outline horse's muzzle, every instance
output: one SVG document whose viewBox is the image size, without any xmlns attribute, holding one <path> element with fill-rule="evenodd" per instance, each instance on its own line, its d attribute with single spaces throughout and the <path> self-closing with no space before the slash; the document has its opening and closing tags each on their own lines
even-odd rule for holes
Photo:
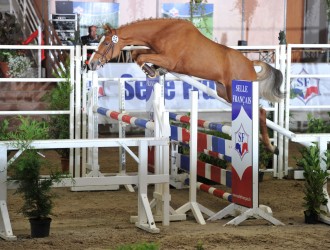
<svg viewBox="0 0 330 250">
<path fill-rule="evenodd" d="M 99 63 L 99 61 L 91 60 L 93 61 L 90 60 L 88 65 L 90 70 L 94 71 L 95 70 L 96 70 Z"/>
</svg>

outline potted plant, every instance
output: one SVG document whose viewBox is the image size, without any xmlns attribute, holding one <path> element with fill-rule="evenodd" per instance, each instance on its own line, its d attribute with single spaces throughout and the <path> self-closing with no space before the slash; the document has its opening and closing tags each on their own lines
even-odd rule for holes
<svg viewBox="0 0 330 250">
<path fill-rule="evenodd" d="M 0 139 L 6 140 L 10 140 L 11 145 L 22 151 L 21 155 L 12 162 L 9 167 L 12 172 L 11 178 L 19 184 L 16 193 L 21 195 L 25 201 L 19 211 L 25 216 L 28 217 L 31 225 L 31 237 L 45 237 L 49 235 L 49 231 L 51 220 L 50 216 L 53 206 L 53 200 L 54 196 L 51 192 L 51 187 L 53 182 L 59 182 L 62 176 L 59 171 L 54 171 L 50 166 L 50 178 L 41 178 L 41 168 L 45 166 L 49 166 L 42 157 L 40 153 L 30 145 L 33 140 L 44 139 L 48 137 L 48 128 L 45 122 L 33 120 L 29 117 L 25 118 L 21 116 L 19 118 L 19 125 L 15 131 L 9 131 L 9 121 L 3 123 L 2 131 L 6 131 L 6 133 L 2 133 Z"/>
<path fill-rule="evenodd" d="M 304 205 L 306 209 L 304 212 L 305 216 L 305 223 L 314 224 L 318 222 L 318 219 L 321 213 L 326 213 L 321 208 L 321 206 L 326 206 L 328 201 L 326 193 L 324 192 L 323 188 L 327 181 L 329 175 L 327 171 L 322 169 L 320 165 L 320 161 L 319 148 L 315 145 L 305 149 L 303 156 L 298 163 L 303 167 L 304 172 L 303 175 L 305 179 L 304 192 L 305 195 L 304 200 Z M 322 159 L 326 161 L 326 159 Z"/>
<path fill-rule="evenodd" d="M 60 78 L 65 78 L 67 81 L 55 83 L 56 85 L 45 97 L 45 99 L 48 103 L 48 108 L 51 110 L 69 110 L 70 106 L 70 96 L 72 89 L 70 75 L 69 63 L 68 59 L 65 63 L 66 67 L 58 73 L 54 73 L 55 77 Z M 50 116 L 49 127 L 49 137 L 53 139 L 70 139 L 70 118 L 68 114 L 61 114 L 59 115 L 54 115 Z M 57 153 L 61 156 L 62 167 L 64 173 L 69 171 L 69 163 L 70 149 L 56 149 Z"/>
<path fill-rule="evenodd" d="M 1 76 L 5 78 L 9 78 L 10 77 L 9 72 L 9 67 L 8 63 L 9 61 L 9 57 L 16 54 L 16 52 L 15 50 L 3 49 L 4 50 L 0 50 L 0 70 Z"/>
</svg>

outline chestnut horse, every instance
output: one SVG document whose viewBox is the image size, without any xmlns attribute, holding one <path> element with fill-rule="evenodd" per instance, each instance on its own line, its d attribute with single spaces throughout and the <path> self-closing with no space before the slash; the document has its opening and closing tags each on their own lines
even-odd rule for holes
<svg viewBox="0 0 330 250">
<path fill-rule="evenodd" d="M 151 19 L 149 20 L 143 20 L 124 25 L 117 29 L 113 29 L 107 26 L 107 34 L 102 38 L 98 47 L 90 58 L 89 64 L 90 70 L 96 70 L 107 62 L 119 55 L 122 48 L 128 45 L 135 45 L 146 46 L 150 49 L 134 50 L 132 56 L 136 63 L 141 66 L 144 72 L 152 77 L 160 73 L 169 72 L 174 72 L 184 74 L 215 81 L 217 86 L 217 94 L 229 102 L 232 102 L 232 80 L 247 80 L 260 82 L 259 90 L 260 96 L 272 102 L 279 101 L 283 96 L 280 89 L 283 77 L 280 71 L 265 63 L 260 61 L 251 61 L 238 51 L 212 41 L 200 33 L 198 29 L 190 22 L 182 19 Z M 260 108 L 260 126 L 263 142 L 270 151 L 275 152 L 276 149 L 272 146 L 269 140 L 266 124 L 266 111 Z M 253 66 L 261 66 L 261 71 L 257 74 Z M 154 65 L 149 67 L 148 63 Z"/>
</svg>

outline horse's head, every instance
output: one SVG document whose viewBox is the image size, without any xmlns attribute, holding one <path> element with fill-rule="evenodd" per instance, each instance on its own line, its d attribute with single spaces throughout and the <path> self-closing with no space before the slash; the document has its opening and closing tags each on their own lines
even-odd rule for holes
<svg viewBox="0 0 330 250">
<path fill-rule="evenodd" d="M 89 61 L 89 68 L 92 70 L 96 70 L 112 59 L 118 56 L 120 52 L 119 42 L 119 38 L 115 29 L 111 29 L 108 25 L 104 28 L 106 29 L 106 33 L 101 39 L 97 48 L 92 55 Z"/>
</svg>

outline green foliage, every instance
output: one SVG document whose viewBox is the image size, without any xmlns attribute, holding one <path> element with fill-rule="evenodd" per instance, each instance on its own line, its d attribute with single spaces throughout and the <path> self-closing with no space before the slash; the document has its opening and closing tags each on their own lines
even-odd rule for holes
<svg viewBox="0 0 330 250">
<path fill-rule="evenodd" d="M 16 18 L 14 14 L 4 13 L 0 12 L 0 45 L 15 45 L 20 44 L 20 40 L 22 40 L 22 34 L 20 25 L 16 22 Z"/>
<path fill-rule="evenodd" d="M 1 121 L 0 124 L 0 141 L 2 140 L 6 140 L 7 136 L 8 129 L 9 125 L 9 121 L 7 120 L 3 120 L 5 121 Z"/>
<path fill-rule="evenodd" d="M 320 208 L 321 205 L 326 205 L 328 201 L 326 195 L 323 190 L 323 186 L 326 184 L 329 174 L 325 171 L 321 169 L 320 162 L 319 148 L 316 146 L 312 146 L 304 150 L 303 149 L 302 157 L 299 162 L 304 169 L 304 174 L 305 182 L 304 191 L 305 197 L 304 207 L 307 208 L 305 212 L 307 216 L 311 214 L 319 214 L 324 212 Z"/>
<path fill-rule="evenodd" d="M 203 132 L 208 134 L 211 135 L 218 137 L 220 137 L 227 140 L 231 140 L 231 136 L 225 133 L 219 131 L 209 130 L 204 130 Z"/>
<path fill-rule="evenodd" d="M 157 250 L 161 248 L 155 243 L 135 243 L 137 244 L 132 244 L 124 245 L 117 247 L 116 250 Z"/>
<path fill-rule="evenodd" d="M 189 19 L 195 26 L 198 29 L 206 36 L 210 38 L 211 38 L 212 32 L 210 25 L 208 22 L 209 18 L 206 14 L 205 5 L 206 4 L 208 3 L 207 0 L 191 0 L 190 3 L 190 10 L 189 8 L 190 17 Z"/>
<path fill-rule="evenodd" d="M 327 133 L 330 131 L 330 127 L 326 122 L 325 120 L 318 118 L 314 118 L 312 114 L 313 113 L 308 113 L 307 116 L 308 123 L 308 127 L 306 132 L 309 133 Z M 329 117 L 330 116 L 330 112 L 328 112 Z"/>
<path fill-rule="evenodd" d="M 0 52 L 0 62 L 9 62 L 9 58 L 12 57 L 16 56 L 17 54 L 16 50 L 8 49 L 1 49 Z"/>
<path fill-rule="evenodd" d="M 205 248 L 203 246 L 203 242 L 200 241 L 197 243 L 196 250 L 204 250 Z"/>
<path fill-rule="evenodd" d="M 221 158 L 216 158 L 206 154 L 202 153 L 199 156 L 199 160 L 200 160 L 207 163 L 211 164 L 215 166 L 222 167 L 220 168 L 226 169 L 227 165 L 228 162 L 225 160 L 219 159 Z"/>
<path fill-rule="evenodd" d="M 265 167 L 265 169 L 268 165 L 270 161 L 273 157 L 273 153 L 271 152 L 267 149 L 266 148 L 262 142 L 259 142 L 259 166 Z"/>
<path fill-rule="evenodd" d="M 18 116 L 17 118 L 20 124 L 15 131 L 9 131 L 9 120 L 5 120 L 2 124 L 0 129 L 2 132 L 0 135 L 0 140 L 13 140 L 12 145 L 17 148 L 24 150 L 30 148 L 30 145 L 33 140 L 46 139 L 48 138 L 48 124 L 44 121 L 40 121 L 34 120 L 28 117 Z"/>
<path fill-rule="evenodd" d="M 312 113 L 308 113 L 307 116 L 308 123 L 307 124 L 307 128 L 306 132 L 309 133 L 329 133 L 330 129 L 330 125 L 324 120 L 320 118 L 315 118 Z M 328 148 L 325 154 L 326 158 L 325 161 L 326 163 L 327 169 L 330 169 L 330 151 Z M 310 149 L 304 148 L 300 150 L 300 152 L 304 159 L 309 157 L 309 150 Z M 302 158 L 297 159 L 296 157 L 295 157 L 298 166 L 302 166 Z M 329 117 L 330 116 L 330 112 L 328 112 Z"/>
<path fill-rule="evenodd" d="M 63 82 L 58 82 L 56 86 L 51 90 L 48 95 L 46 95 L 44 99 L 48 104 L 48 108 L 51 110 L 70 110 L 70 95 L 72 90 L 70 74 L 69 65 L 69 60 L 65 61 L 66 70 L 60 70 L 58 74 L 53 74 L 58 78 L 63 78 L 67 79 Z M 54 115 L 50 116 L 50 120 L 49 122 L 50 126 L 49 133 L 50 138 L 55 139 L 70 139 L 70 118 L 68 114 L 62 114 L 60 115 Z M 64 158 L 68 158 L 70 153 L 69 149 L 57 149 L 56 151 Z"/>
<path fill-rule="evenodd" d="M 48 136 L 48 125 L 43 121 L 39 121 L 33 120 L 29 117 L 18 116 L 18 118 L 20 123 L 15 131 L 8 131 L 8 121 L 4 123 L 3 129 L 4 135 L 1 139 L 12 140 L 11 145 L 22 151 L 21 155 L 10 165 L 13 171 L 12 179 L 18 181 L 18 186 L 16 193 L 21 194 L 24 199 L 24 203 L 20 210 L 24 216 L 32 218 L 39 218 L 46 217 L 51 214 L 53 204 L 52 200 L 53 196 L 50 192 L 53 181 L 59 182 L 61 177 L 62 177 L 60 173 L 51 169 L 50 178 L 45 179 L 41 178 L 40 173 L 41 167 L 45 165 L 45 162 L 40 155 L 37 150 L 32 147 L 31 144 L 33 140 L 46 139 Z"/>
<path fill-rule="evenodd" d="M 59 182 L 61 177 L 61 173 L 51 171 L 50 177 L 46 179 L 41 179 L 40 173 L 41 167 L 46 164 L 37 151 L 33 149 L 30 149 L 23 152 L 21 156 L 12 164 L 13 168 L 13 174 L 11 178 L 19 182 L 19 184 L 16 193 L 21 194 L 24 200 L 24 204 L 19 211 L 25 216 L 31 218 L 44 218 L 49 216 L 53 207 L 53 198 L 54 196 L 51 192 L 51 187 L 53 182 Z"/>
<path fill-rule="evenodd" d="M 326 150 L 324 154 L 326 156 L 322 159 L 325 161 L 326 167 L 329 171 L 330 167 L 330 150 Z"/>
</svg>

